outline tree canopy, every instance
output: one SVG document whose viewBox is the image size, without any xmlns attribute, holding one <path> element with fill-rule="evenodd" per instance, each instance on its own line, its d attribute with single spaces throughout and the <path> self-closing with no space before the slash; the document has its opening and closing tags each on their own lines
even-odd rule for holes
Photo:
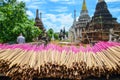
<svg viewBox="0 0 120 80">
<path fill-rule="evenodd" d="M 33 38 L 35 38 L 40 35 L 41 31 L 38 27 L 34 26 L 34 20 L 30 20 L 27 15 L 26 12 L 27 8 L 26 10 L 25 3 L 23 2 L 18 2 L 15 0 L 10 0 L 10 1 L 2 6 L 0 6 L 0 42 L 4 42 L 2 43 L 9 42 L 16 42 L 16 40 L 17 36 L 21 33 L 23 33 L 23 34 L 25 37 L 27 42 L 32 41 Z"/>
<path fill-rule="evenodd" d="M 51 27 L 47 32 L 47 33 L 50 38 L 51 39 L 54 33 L 54 31 Z"/>
<path fill-rule="evenodd" d="M 47 35 L 48 35 L 50 39 L 54 36 L 55 41 L 56 40 L 59 40 L 59 33 L 55 33 L 53 29 L 51 28 L 47 31 Z"/>
</svg>

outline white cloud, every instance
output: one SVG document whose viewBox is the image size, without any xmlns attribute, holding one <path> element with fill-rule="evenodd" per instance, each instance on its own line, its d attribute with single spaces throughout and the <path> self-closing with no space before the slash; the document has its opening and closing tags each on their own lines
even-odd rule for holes
<svg viewBox="0 0 120 80">
<path fill-rule="evenodd" d="M 60 12 L 64 12 L 68 11 L 68 7 L 57 7 L 54 9 L 49 10 L 51 11 Z"/>
<path fill-rule="evenodd" d="M 120 0 L 104 0 L 107 2 L 120 2 Z"/>
<path fill-rule="evenodd" d="M 120 8 L 110 8 L 110 12 L 111 12 L 113 17 L 117 18 L 117 21 L 120 22 L 120 15 L 119 17 Z"/>
<path fill-rule="evenodd" d="M 52 2 L 58 2 L 60 0 L 49 0 Z"/>
<path fill-rule="evenodd" d="M 52 2 L 58 2 L 62 4 L 74 4 L 78 2 L 78 0 L 49 0 Z"/>
<path fill-rule="evenodd" d="M 52 2 L 62 2 L 65 1 L 63 2 L 70 1 L 72 0 L 49 0 Z"/>
<path fill-rule="evenodd" d="M 70 5 L 74 4 L 77 4 L 78 1 L 72 0 L 64 0 L 64 1 L 60 3 L 65 4 L 72 4 Z"/>
<path fill-rule="evenodd" d="M 57 21 L 57 19 L 55 15 L 53 14 L 46 14 L 45 16 L 45 20 L 47 20 L 53 23 Z"/>
<path fill-rule="evenodd" d="M 39 7 L 36 5 L 32 5 L 30 4 L 28 8 L 34 9 L 38 9 Z"/>
<path fill-rule="evenodd" d="M 59 15 L 58 22 L 59 22 L 63 25 L 67 25 L 72 24 L 73 21 L 72 14 L 59 14 L 58 17 Z"/>
<path fill-rule="evenodd" d="M 26 12 L 28 16 L 33 18 L 34 16 L 34 14 L 30 11 L 29 10 L 27 11 Z"/>
<path fill-rule="evenodd" d="M 20 2 L 21 1 L 25 2 L 27 7 L 27 8 L 36 9 L 40 8 L 41 5 L 46 4 L 46 1 L 44 0 L 16 0 Z"/>
<path fill-rule="evenodd" d="M 32 0 L 17 0 L 17 1 L 21 2 L 19 1 L 29 2 Z"/>
<path fill-rule="evenodd" d="M 110 8 L 110 12 L 120 12 L 120 8 Z"/>
<path fill-rule="evenodd" d="M 119 20 L 117 20 L 120 24 L 120 16 L 119 15 L 117 19 Z"/>
<path fill-rule="evenodd" d="M 33 1 L 32 4 L 36 5 L 45 4 L 46 4 L 46 1 Z"/>
<path fill-rule="evenodd" d="M 17 1 L 21 2 L 19 1 L 28 2 L 41 2 L 41 3 L 46 1 L 44 0 L 17 0 Z"/>
<path fill-rule="evenodd" d="M 72 14 L 56 14 L 58 15 L 50 14 L 46 14 L 44 18 L 43 17 L 43 22 L 45 25 L 46 26 L 47 24 L 47 29 L 52 28 L 55 32 L 59 32 L 61 28 L 62 30 L 64 26 L 66 29 L 66 31 L 68 31 L 73 22 Z M 56 23 L 57 23 L 57 24 L 56 25 Z"/>
</svg>

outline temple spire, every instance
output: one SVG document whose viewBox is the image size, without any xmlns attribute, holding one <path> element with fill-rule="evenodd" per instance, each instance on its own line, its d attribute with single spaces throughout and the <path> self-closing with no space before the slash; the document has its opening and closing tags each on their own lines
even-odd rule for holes
<svg viewBox="0 0 120 80">
<path fill-rule="evenodd" d="M 74 21 L 76 21 L 76 10 L 74 10 Z"/>
<path fill-rule="evenodd" d="M 105 0 L 98 0 L 98 2 L 103 2 Z"/>
<path fill-rule="evenodd" d="M 86 2 L 85 0 L 83 1 L 82 10 L 85 11 L 87 10 Z"/>
<path fill-rule="evenodd" d="M 40 19 L 42 19 L 42 13 L 40 11 Z"/>
<path fill-rule="evenodd" d="M 36 12 L 35 25 L 36 26 L 37 26 L 42 30 L 44 30 L 44 26 L 42 22 L 42 15 L 41 11 L 39 15 L 39 10 L 37 8 Z"/>
<path fill-rule="evenodd" d="M 37 8 L 36 13 L 36 18 L 40 19 L 39 18 L 39 10 Z"/>
</svg>

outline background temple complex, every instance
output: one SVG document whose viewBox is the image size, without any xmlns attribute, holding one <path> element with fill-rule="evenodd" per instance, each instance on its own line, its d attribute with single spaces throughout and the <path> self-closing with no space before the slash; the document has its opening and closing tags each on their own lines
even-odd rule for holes
<svg viewBox="0 0 120 80">
<path fill-rule="evenodd" d="M 113 15 L 109 12 L 106 2 L 103 0 L 98 0 L 98 2 L 96 6 L 95 12 L 92 18 L 90 20 L 90 17 L 89 17 L 87 8 L 85 0 L 83 0 L 82 10 L 81 11 L 80 16 L 77 22 L 76 19 L 76 11 L 74 11 L 74 18 L 75 16 L 73 24 L 70 29 L 69 32 L 69 39 L 74 42 L 77 42 L 88 43 L 102 41 L 111 41 L 113 37 L 115 38 L 119 38 L 118 37 L 120 34 L 120 25 L 116 20 L 118 19 L 111 16 Z"/>
</svg>

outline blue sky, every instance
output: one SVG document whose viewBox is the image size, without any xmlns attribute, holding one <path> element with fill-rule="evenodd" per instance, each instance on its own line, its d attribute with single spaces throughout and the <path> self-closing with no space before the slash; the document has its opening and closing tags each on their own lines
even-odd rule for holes
<svg viewBox="0 0 120 80">
<path fill-rule="evenodd" d="M 74 15 L 73 12 L 74 14 L 74 9 L 76 9 L 77 13 L 76 11 L 77 19 L 80 15 L 81 8 L 82 6 L 83 0 L 17 0 L 20 1 L 24 1 L 26 4 L 26 6 L 28 10 L 27 11 L 28 16 L 29 14 L 29 18 L 33 18 L 34 20 L 36 13 L 36 9 L 39 9 L 39 12 L 42 12 L 42 20 L 44 25 L 47 31 L 50 27 L 51 28 L 56 32 L 59 32 L 61 28 L 62 30 L 64 26 L 65 27 L 67 31 L 68 31 L 71 26 L 73 22 Z M 116 17 L 118 22 L 120 23 L 120 0 L 105 0 L 107 3 L 108 8 L 110 12 L 113 16 L 114 17 Z M 95 11 L 96 3 L 97 5 L 98 0 L 86 0 L 86 2 L 88 10 L 90 17 L 92 17 Z"/>
</svg>

